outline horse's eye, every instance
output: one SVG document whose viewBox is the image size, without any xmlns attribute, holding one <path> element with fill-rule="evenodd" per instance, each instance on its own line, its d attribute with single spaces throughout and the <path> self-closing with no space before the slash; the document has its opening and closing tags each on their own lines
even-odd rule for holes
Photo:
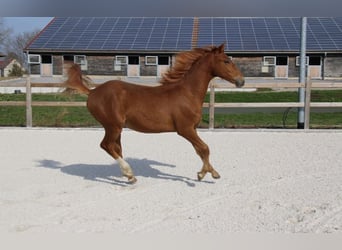
<svg viewBox="0 0 342 250">
<path fill-rule="evenodd" d="M 228 64 L 232 61 L 228 60 L 225 60 L 224 63 L 226 64 Z"/>
</svg>

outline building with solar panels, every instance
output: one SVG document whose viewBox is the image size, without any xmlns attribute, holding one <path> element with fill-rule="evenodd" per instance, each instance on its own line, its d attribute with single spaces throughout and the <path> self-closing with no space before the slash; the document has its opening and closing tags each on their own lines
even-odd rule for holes
<svg viewBox="0 0 342 250">
<path fill-rule="evenodd" d="M 301 18 L 242 18 L 178 17 L 56 17 L 23 49 L 28 55 L 29 68 L 32 75 L 49 76 L 62 76 L 70 62 L 78 63 L 86 74 L 91 75 L 137 77 L 160 77 L 172 64 L 174 57 L 178 52 L 204 46 L 226 44 L 225 51 L 240 68 L 246 77 L 264 77 L 285 79 L 290 78 L 298 78 L 299 74 L 300 34 Z M 308 75 L 315 79 L 338 78 L 342 77 L 342 18 L 329 17 L 327 18 L 308 18 L 307 35 L 307 57 Z"/>
</svg>

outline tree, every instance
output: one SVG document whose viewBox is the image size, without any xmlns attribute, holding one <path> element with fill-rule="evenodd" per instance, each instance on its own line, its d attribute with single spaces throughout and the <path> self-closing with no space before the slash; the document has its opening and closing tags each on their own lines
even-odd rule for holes
<svg viewBox="0 0 342 250">
<path fill-rule="evenodd" d="M 12 70 L 10 70 L 9 76 L 12 76 L 21 77 L 24 73 L 22 69 L 19 65 L 15 63 L 16 64 L 13 64 Z"/>
<path fill-rule="evenodd" d="M 32 32 L 24 32 L 9 38 L 5 45 L 5 49 L 8 56 L 15 59 L 25 68 L 27 68 L 27 61 L 26 56 L 23 50 L 30 41 L 36 36 L 39 31 L 34 31 Z"/>
<path fill-rule="evenodd" d="M 3 52 L 5 47 L 6 42 L 7 44 L 7 39 L 10 35 L 11 31 L 11 29 L 5 27 L 3 20 L 2 16 L 1 18 L 0 16 L 0 52 Z"/>
<path fill-rule="evenodd" d="M 38 34 L 39 30 L 34 31 L 30 32 L 24 32 L 13 36 L 13 32 L 10 28 L 6 28 L 2 17 L 0 17 L 0 52 L 4 53 L 10 58 L 16 59 L 20 64 L 26 68 L 27 64 L 26 56 L 25 55 L 23 50 L 30 41 Z"/>
</svg>

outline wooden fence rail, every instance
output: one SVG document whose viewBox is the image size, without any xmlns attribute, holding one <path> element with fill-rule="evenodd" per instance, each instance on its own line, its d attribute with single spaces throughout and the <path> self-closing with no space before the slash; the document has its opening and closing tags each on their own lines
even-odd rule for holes
<svg viewBox="0 0 342 250">
<path fill-rule="evenodd" d="M 203 104 L 203 107 L 209 108 L 209 129 L 214 129 L 215 108 L 295 108 L 304 107 L 305 111 L 305 129 L 309 129 L 310 117 L 310 107 L 329 108 L 342 108 L 342 102 L 311 102 L 311 89 L 314 88 L 326 89 L 333 88 L 342 88 L 342 82 L 313 82 L 308 79 L 306 84 L 276 81 L 271 83 L 246 83 L 243 89 L 256 89 L 261 88 L 280 89 L 293 88 L 291 89 L 306 88 L 306 98 L 304 102 L 275 102 L 253 103 L 215 103 L 215 90 L 234 89 L 234 85 L 227 83 L 226 84 L 220 83 L 216 83 L 214 79 L 210 84 L 209 88 L 210 98 L 209 102 Z M 32 127 L 32 106 L 53 106 L 76 107 L 85 107 L 87 103 L 83 101 L 73 102 L 32 101 L 32 88 L 62 88 L 66 86 L 62 83 L 31 83 L 30 79 L 28 76 L 26 83 L 16 84 L 14 87 L 26 87 L 26 101 L 1 101 L 0 106 L 26 106 L 26 127 Z M 13 87 L 13 84 L 0 82 L 0 87 Z M 92 85 L 97 87 L 97 84 Z"/>
</svg>

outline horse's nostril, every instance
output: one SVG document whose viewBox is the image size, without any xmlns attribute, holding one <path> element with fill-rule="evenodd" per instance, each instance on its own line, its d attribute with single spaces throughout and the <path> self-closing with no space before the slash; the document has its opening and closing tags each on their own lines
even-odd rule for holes
<svg viewBox="0 0 342 250">
<path fill-rule="evenodd" d="M 236 79 L 236 85 L 237 87 L 241 87 L 244 86 L 245 81 L 244 78 L 240 78 Z"/>
</svg>

